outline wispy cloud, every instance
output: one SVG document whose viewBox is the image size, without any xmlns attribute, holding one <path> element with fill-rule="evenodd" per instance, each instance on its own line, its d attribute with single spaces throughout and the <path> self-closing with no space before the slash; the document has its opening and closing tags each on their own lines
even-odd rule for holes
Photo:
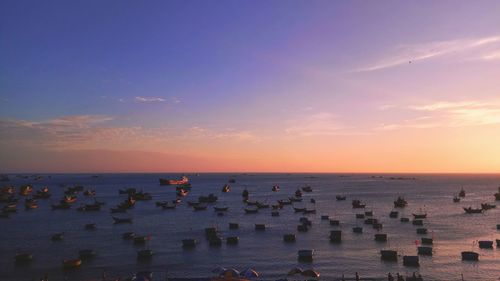
<svg viewBox="0 0 500 281">
<path fill-rule="evenodd" d="M 476 126 L 500 124 L 500 101 L 440 101 L 431 103 L 418 105 L 405 106 L 405 109 L 415 112 L 421 112 L 425 114 L 419 117 L 403 120 L 402 122 L 379 125 L 376 129 L 381 130 L 393 130 L 405 128 L 414 128 L 419 129 L 443 127 L 455 127 Z"/>
<path fill-rule="evenodd" d="M 435 59 L 456 54 L 462 54 L 466 52 L 479 51 L 488 58 L 496 58 L 496 53 L 488 55 L 484 49 L 484 47 L 500 44 L 500 36 L 490 36 L 492 37 L 472 38 L 442 41 L 436 41 L 418 44 L 408 45 L 402 45 L 391 51 L 391 55 L 384 57 L 376 62 L 355 70 L 355 72 L 363 72 L 379 70 L 398 66 L 425 60 Z"/>
<path fill-rule="evenodd" d="M 159 97 L 146 97 L 138 96 L 133 99 L 137 102 L 145 103 L 150 102 L 165 102 L 166 100 L 166 99 Z"/>
<path fill-rule="evenodd" d="M 113 150 L 142 149 L 146 147 L 154 151 L 158 150 L 162 151 L 174 146 L 202 142 L 209 140 L 220 143 L 233 142 L 257 142 L 261 139 L 251 131 L 230 129 L 209 129 L 198 127 L 176 129 L 167 127 L 155 128 L 150 128 L 139 126 L 117 126 L 108 121 L 114 120 L 112 116 L 98 115 L 76 115 L 74 116 L 65 116 L 43 121 L 34 121 L 14 119 L 0 119 L 0 143 L 21 146 L 38 147 L 56 150 L 81 149 L 109 149 Z"/>
<path fill-rule="evenodd" d="M 491 61 L 496 60 L 500 60 L 500 50 L 496 50 L 496 51 L 486 53 L 482 56 L 481 57 L 482 60 Z"/>
<path fill-rule="evenodd" d="M 367 134 L 365 133 L 361 133 L 356 131 L 352 128 L 344 125 L 339 121 L 337 116 L 329 112 L 320 112 L 312 114 L 301 116 L 288 122 L 289 126 L 284 130 L 288 136 L 300 136 L 302 137 L 317 136 L 350 135 Z"/>
</svg>

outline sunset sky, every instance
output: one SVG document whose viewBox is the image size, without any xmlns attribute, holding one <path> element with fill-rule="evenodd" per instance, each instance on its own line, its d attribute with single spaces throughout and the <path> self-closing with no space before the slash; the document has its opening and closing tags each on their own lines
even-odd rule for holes
<svg viewBox="0 0 500 281">
<path fill-rule="evenodd" d="M 0 172 L 214 172 L 231 171 L 274 172 L 500 172 L 500 1 L 107 1 L 36 1 L 6 0 L 0 2 Z"/>
</svg>

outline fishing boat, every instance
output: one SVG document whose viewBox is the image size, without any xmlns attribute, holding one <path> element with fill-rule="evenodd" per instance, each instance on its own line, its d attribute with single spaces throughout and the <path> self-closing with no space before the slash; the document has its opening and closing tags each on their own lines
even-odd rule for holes
<svg viewBox="0 0 500 281">
<path fill-rule="evenodd" d="M 293 208 L 295 212 L 303 212 L 307 209 L 304 207 L 296 207 L 294 206 Z"/>
<path fill-rule="evenodd" d="M 455 195 L 453 199 L 453 202 L 456 203 L 460 202 L 460 197 L 459 197 Z"/>
<path fill-rule="evenodd" d="M 148 260 L 152 258 L 154 254 L 153 250 L 145 249 L 143 250 L 139 250 L 137 253 L 137 259 L 140 260 Z"/>
<path fill-rule="evenodd" d="M 222 192 L 225 193 L 230 192 L 231 188 L 230 188 L 229 184 L 225 184 L 222 189 Z"/>
<path fill-rule="evenodd" d="M 134 244 L 138 244 L 137 245 L 141 244 L 145 244 L 146 242 L 151 240 L 151 236 L 149 235 L 139 236 L 135 235 L 133 239 Z"/>
<path fill-rule="evenodd" d="M 94 258 L 96 256 L 96 252 L 94 250 L 90 249 L 79 250 L 79 258 L 83 260 L 90 259 Z"/>
<path fill-rule="evenodd" d="M 37 190 L 35 194 L 33 196 L 34 199 L 47 199 L 51 197 L 51 192 L 50 194 L 49 189 L 48 187 L 44 187 L 40 190 Z"/>
<path fill-rule="evenodd" d="M 160 185 L 181 185 L 188 184 L 189 182 L 189 178 L 186 176 L 181 176 L 183 177 L 179 180 L 175 180 L 160 178 L 159 181 Z"/>
<path fill-rule="evenodd" d="M 122 239 L 127 240 L 133 240 L 135 236 L 135 233 L 133 232 L 126 232 L 122 234 Z"/>
<path fill-rule="evenodd" d="M 199 205 L 194 205 L 193 208 L 195 211 L 205 210 L 207 209 L 207 205 L 205 204 L 197 204 Z"/>
<path fill-rule="evenodd" d="M 23 196 L 26 196 L 32 193 L 33 189 L 34 188 L 30 185 L 22 185 L 20 189 L 19 194 Z"/>
<path fill-rule="evenodd" d="M 36 200 L 32 199 L 26 199 L 25 202 L 25 208 L 26 210 L 30 210 L 38 208 L 38 202 L 37 204 Z"/>
<path fill-rule="evenodd" d="M 262 203 L 257 201 L 256 203 L 256 207 L 260 209 L 267 208 L 269 208 L 270 205 L 266 203 Z"/>
<path fill-rule="evenodd" d="M 481 208 L 473 208 L 469 206 L 470 207 L 465 208 L 465 207 L 463 208 L 464 210 L 467 214 L 471 214 L 482 213 L 484 210 Z"/>
<path fill-rule="evenodd" d="M 314 250 L 312 249 L 308 249 L 304 250 L 299 250 L 298 253 L 298 260 L 302 261 L 306 261 L 311 262 L 313 260 Z"/>
<path fill-rule="evenodd" d="M 242 193 L 242 197 L 248 199 L 249 195 L 249 191 L 246 189 L 244 189 Z"/>
<path fill-rule="evenodd" d="M 165 210 L 169 210 L 174 209 L 178 206 L 175 204 L 170 204 L 166 203 L 168 204 L 162 205 L 162 209 Z"/>
<path fill-rule="evenodd" d="M 115 224 L 128 223 L 132 223 L 132 218 L 120 218 L 112 216 L 113 219 Z"/>
<path fill-rule="evenodd" d="M 129 196 L 135 200 L 142 201 L 144 201 L 151 200 L 152 198 L 151 194 L 150 194 L 146 192 L 141 191 L 136 193 L 132 195 Z"/>
<path fill-rule="evenodd" d="M 314 214 L 316 213 L 316 209 L 306 209 L 308 208 L 304 209 L 303 213 L 306 214 Z"/>
<path fill-rule="evenodd" d="M 465 197 L 466 193 L 464 189 L 462 188 L 458 195 L 460 197 Z"/>
<path fill-rule="evenodd" d="M 484 249 L 492 249 L 493 247 L 493 241 L 485 240 L 480 240 L 482 241 L 478 241 L 479 248 Z"/>
<path fill-rule="evenodd" d="M 355 208 L 365 208 L 366 206 L 367 205 L 363 203 L 359 200 L 355 199 L 356 200 L 352 200 L 352 207 Z"/>
<path fill-rule="evenodd" d="M 427 213 L 423 213 L 417 214 L 413 213 L 412 216 L 413 214 L 414 219 L 423 219 L 427 217 Z"/>
<path fill-rule="evenodd" d="M 302 197 L 302 191 L 301 193 L 300 189 L 297 189 L 294 194 L 296 198 L 297 197 Z"/>
<path fill-rule="evenodd" d="M 403 265 L 405 266 L 414 267 L 418 267 L 419 265 L 419 257 L 417 256 L 403 256 Z"/>
<path fill-rule="evenodd" d="M 63 268 L 66 269 L 72 269 L 80 267 L 82 263 L 82 260 L 80 259 L 73 259 L 71 260 L 63 260 Z"/>
<path fill-rule="evenodd" d="M 66 209 L 70 209 L 71 207 L 71 205 L 67 203 L 65 203 L 64 201 L 57 204 L 52 204 L 51 206 L 53 210 L 62 209 L 62 210 Z"/>
<path fill-rule="evenodd" d="M 77 198 L 75 195 L 65 195 L 63 199 L 62 198 L 61 203 L 63 202 L 69 204 L 76 202 Z"/>
<path fill-rule="evenodd" d="M 23 264 L 30 263 L 33 259 L 33 254 L 29 253 L 19 253 L 15 255 L 15 262 L 18 264 Z"/>
<path fill-rule="evenodd" d="M 479 254 L 475 252 L 469 251 L 462 251 L 461 254 L 462 260 L 467 261 L 478 261 L 479 259 Z"/>
<path fill-rule="evenodd" d="M 186 190 L 182 188 L 180 190 L 179 188 L 176 192 L 177 196 L 182 197 L 187 196 L 189 192 Z"/>
<path fill-rule="evenodd" d="M 342 201 L 346 200 L 346 196 L 338 195 L 336 195 L 336 200 L 338 201 Z"/>
<path fill-rule="evenodd" d="M 246 208 L 244 209 L 245 213 L 249 214 L 252 213 L 256 213 L 258 212 L 258 208 Z"/>
<path fill-rule="evenodd" d="M 228 207 L 222 207 L 214 206 L 214 210 L 217 212 L 226 211 L 228 211 Z"/>
<path fill-rule="evenodd" d="M 287 243 L 294 242 L 296 241 L 296 235 L 294 234 L 284 234 L 283 239 L 284 242 L 289 242 Z"/>
<path fill-rule="evenodd" d="M 398 196 L 397 200 L 394 201 L 394 207 L 397 208 L 402 208 L 406 207 L 408 203 L 407 202 L 403 197 L 399 196 Z"/>
<path fill-rule="evenodd" d="M 385 261 L 397 261 L 397 251 L 393 250 L 382 250 L 380 251 L 381 257 L 381 259 Z"/>
<path fill-rule="evenodd" d="M 82 193 L 86 196 L 94 196 L 96 195 L 96 191 L 95 190 L 91 190 L 89 189 L 87 190 L 86 190 Z"/>
<path fill-rule="evenodd" d="M 481 206 L 482 209 L 486 211 L 486 210 L 490 210 L 491 209 L 496 208 L 496 205 L 487 203 L 482 203 Z"/>
<path fill-rule="evenodd" d="M 303 188 L 302 186 L 302 191 L 307 192 L 312 192 L 313 191 L 311 186 L 304 186 Z"/>
</svg>

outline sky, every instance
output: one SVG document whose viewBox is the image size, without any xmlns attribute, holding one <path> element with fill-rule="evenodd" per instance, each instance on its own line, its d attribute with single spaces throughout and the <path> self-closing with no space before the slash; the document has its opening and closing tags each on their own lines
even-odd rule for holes
<svg viewBox="0 0 500 281">
<path fill-rule="evenodd" d="M 414 173 L 499 173 L 500 168 L 500 1 L 494 1 L 221 1 L 130 1 L 126 0 L 46 1 L 5 0 L 0 2 L 0 172 L 337 172 Z"/>
</svg>

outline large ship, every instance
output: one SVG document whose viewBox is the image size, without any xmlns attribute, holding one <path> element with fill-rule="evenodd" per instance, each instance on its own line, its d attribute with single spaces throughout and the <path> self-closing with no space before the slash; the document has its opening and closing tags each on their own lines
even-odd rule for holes
<svg viewBox="0 0 500 281">
<path fill-rule="evenodd" d="M 160 185 L 184 185 L 189 183 L 189 179 L 187 176 L 183 176 L 180 180 L 172 180 L 161 178 L 159 179 Z"/>
</svg>

